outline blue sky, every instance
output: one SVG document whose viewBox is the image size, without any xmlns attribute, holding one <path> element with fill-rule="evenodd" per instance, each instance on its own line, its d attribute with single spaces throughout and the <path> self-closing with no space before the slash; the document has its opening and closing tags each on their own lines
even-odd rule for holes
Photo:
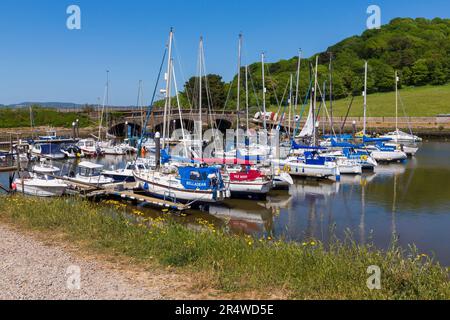
<svg viewBox="0 0 450 320">
<path fill-rule="evenodd" d="M 244 35 L 243 61 L 248 64 L 257 61 L 261 51 L 265 51 L 269 61 L 290 58 L 297 54 L 298 48 L 302 48 L 305 55 L 310 56 L 347 37 L 364 31 L 367 17 L 366 10 L 370 4 L 380 5 L 382 12 L 382 23 L 386 23 L 394 17 L 450 18 L 450 2 L 446 0 L 408 0 L 384 1 L 348 0 L 344 1 L 262 0 L 221 0 L 160 1 L 126 0 L 0 0 L 0 104 L 16 103 L 26 101 L 58 101 L 82 103 L 95 103 L 103 93 L 106 69 L 111 71 L 111 88 L 110 103 L 117 105 L 136 104 L 138 81 L 144 80 L 146 103 L 149 101 L 170 27 L 174 26 L 177 52 L 175 56 L 181 66 L 177 71 L 180 88 L 184 79 L 195 74 L 199 36 L 203 35 L 205 42 L 207 72 L 221 74 L 227 82 L 235 75 L 237 54 L 237 36 L 242 31 Z M 71 31 L 66 28 L 66 8 L 72 4 L 79 5 L 81 9 L 82 30 Z"/>
</svg>

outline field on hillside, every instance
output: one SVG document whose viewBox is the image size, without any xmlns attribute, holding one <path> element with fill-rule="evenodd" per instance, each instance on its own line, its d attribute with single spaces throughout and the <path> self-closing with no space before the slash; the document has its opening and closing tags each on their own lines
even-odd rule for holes
<svg viewBox="0 0 450 320">
<path fill-rule="evenodd" d="M 410 87 L 399 90 L 399 116 L 404 116 L 401 101 L 403 102 L 404 109 L 407 116 L 418 117 L 435 116 L 438 114 L 446 114 L 450 113 L 450 84 L 443 86 Z M 390 92 L 386 93 L 376 93 L 367 96 L 367 117 L 388 117 L 395 116 L 395 92 Z M 335 116 L 345 116 L 351 98 L 338 100 L 333 102 L 333 110 Z M 356 117 L 363 116 L 363 95 L 354 98 L 354 100 L 349 115 L 351 117 Z M 277 108 L 273 106 L 269 109 L 274 112 Z M 329 101 L 327 101 L 327 106 L 329 109 Z"/>
<path fill-rule="evenodd" d="M 34 108 L 33 111 L 34 126 L 40 126 L 63 127 L 70 128 L 73 122 L 77 119 L 80 121 L 80 127 L 87 127 L 90 123 L 89 117 L 85 113 L 63 112 L 59 112 L 55 109 Z M 0 108 L 0 128 L 7 128 L 30 127 L 30 114 L 28 108 Z"/>
</svg>

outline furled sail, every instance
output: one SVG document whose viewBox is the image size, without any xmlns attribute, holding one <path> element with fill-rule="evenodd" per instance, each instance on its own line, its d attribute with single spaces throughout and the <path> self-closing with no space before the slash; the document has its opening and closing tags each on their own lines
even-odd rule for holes
<svg viewBox="0 0 450 320">
<path fill-rule="evenodd" d="M 312 108 L 310 108 L 307 120 L 302 130 L 298 136 L 300 138 L 310 137 L 313 135 L 314 127 L 314 119 L 313 115 Z"/>
</svg>

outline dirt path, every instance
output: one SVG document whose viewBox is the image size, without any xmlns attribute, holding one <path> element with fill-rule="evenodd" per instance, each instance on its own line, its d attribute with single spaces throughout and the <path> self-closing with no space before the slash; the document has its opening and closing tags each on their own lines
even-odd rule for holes
<svg viewBox="0 0 450 320">
<path fill-rule="evenodd" d="M 198 293 L 193 290 L 191 280 L 185 275 L 174 274 L 169 270 L 151 270 L 143 271 L 130 264 L 126 266 L 122 260 L 118 262 L 111 258 L 107 259 L 87 254 L 76 246 L 47 238 L 22 230 L 18 230 L 12 226 L 0 223 L 0 299 L 83 299 L 187 299 L 212 298 L 216 295 L 211 291 Z M 79 286 L 77 274 L 79 270 Z"/>
</svg>

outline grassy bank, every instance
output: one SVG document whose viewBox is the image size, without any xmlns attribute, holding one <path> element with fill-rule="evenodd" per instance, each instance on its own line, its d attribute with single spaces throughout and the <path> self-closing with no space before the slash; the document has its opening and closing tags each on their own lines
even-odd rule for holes
<svg viewBox="0 0 450 320">
<path fill-rule="evenodd" d="M 68 128 L 72 128 L 72 123 L 78 119 L 81 127 L 85 127 L 89 126 L 90 122 L 88 115 L 84 113 L 66 112 L 59 112 L 55 109 L 37 108 L 33 108 L 33 121 L 35 127 L 42 126 L 61 127 Z M 28 108 L 0 108 L 0 128 L 11 128 L 30 127 L 30 112 Z"/>
<path fill-rule="evenodd" d="M 442 86 L 408 87 L 399 91 L 405 110 L 407 116 L 416 117 L 433 117 L 439 114 L 446 114 L 450 112 L 450 84 Z M 386 93 L 377 93 L 368 95 L 367 100 L 367 117 L 395 117 L 395 92 L 388 92 Z M 349 105 L 351 98 L 337 100 L 333 102 L 333 112 L 335 116 L 345 117 Z M 349 115 L 351 117 L 363 117 L 363 99 L 361 95 L 354 99 Z M 399 101 L 399 116 L 404 116 L 402 107 Z M 270 110 L 275 112 L 278 108 L 272 106 Z M 329 108 L 329 101 L 326 106 Z"/>
<path fill-rule="evenodd" d="M 337 242 L 328 249 L 314 239 L 298 244 L 228 235 L 203 221 L 202 231 L 195 231 L 176 224 L 167 219 L 149 219 L 142 217 L 138 210 L 133 210 L 137 223 L 130 223 L 124 217 L 125 206 L 113 202 L 108 206 L 100 205 L 67 198 L 46 201 L 17 196 L 2 198 L 0 202 L 0 219 L 35 230 L 49 231 L 64 234 L 66 239 L 103 253 L 131 257 L 137 261 L 163 267 L 171 266 L 176 270 L 192 272 L 194 278 L 204 285 L 228 292 L 252 291 L 261 292 L 284 291 L 290 298 L 314 299 L 450 299 L 450 285 L 447 270 L 431 262 L 429 258 L 413 250 L 408 253 L 394 247 L 385 253 L 370 247 L 360 247 L 351 242 L 345 243 Z M 381 290 L 369 290 L 366 285 L 367 267 L 375 264 L 381 268 Z"/>
</svg>

